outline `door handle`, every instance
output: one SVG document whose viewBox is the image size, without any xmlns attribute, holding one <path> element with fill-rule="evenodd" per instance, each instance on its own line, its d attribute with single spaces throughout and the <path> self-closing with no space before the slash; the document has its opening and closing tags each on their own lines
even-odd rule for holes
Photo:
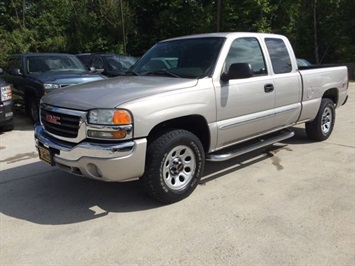
<svg viewBox="0 0 355 266">
<path fill-rule="evenodd" d="M 274 88 L 273 84 L 268 84 L 264 85 L 264 91 L 267 93 L 271 92 L 275 89 Z"/>
</svg>

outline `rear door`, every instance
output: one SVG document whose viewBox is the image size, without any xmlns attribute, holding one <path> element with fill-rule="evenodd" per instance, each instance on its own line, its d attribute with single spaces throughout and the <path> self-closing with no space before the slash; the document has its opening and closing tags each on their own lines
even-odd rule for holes
<svg viewBox="0 0 355 266">
<path fill-rule="evenodd" d="M 218 135 L 218 147 L 227 146 L 250 137 L 260 134 L 269 130 L 273 127 L 275 97 L 273 77 L 269 73 L 263 51 L 260 44 L 260 39 L 256 37 L 240 37 L 232 41 L 224 66 L 224 70 L 227 70 L 232 63 L 249 63 L 253 70 L 253 77 L 249 78 L 230 80 L 227 82 L 220 81 L 215 85 L 216 91 L 216 95 Z"/>
<path fill-rule="evenodd" d="M 301 111 L 302 83 L 301 77 L 297 69 L 296 61 L 292 62 L 291 58 L 295 58 L 292 48 L 287 39 L 274 37 L 270 38 L 265 38 L 265 43 L 271 60 L 272 66 L 271 72 L 273 76 L 273 80 L 275 91 L 275 113 L 274 128 L 279 128 L 286 127 L 296 122 L 297 121 Z"/>
</svg>

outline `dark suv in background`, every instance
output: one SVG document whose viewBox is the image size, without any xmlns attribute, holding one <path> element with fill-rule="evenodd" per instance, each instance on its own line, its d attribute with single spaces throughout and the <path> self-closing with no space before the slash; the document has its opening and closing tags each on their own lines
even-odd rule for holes
<svg viewBox="0 0 355 266">
<path fill-rule="evenodd" d="M 4 74 L 0 76 L 7 82 L 13 85 L 13 98 L 15 107 L 24 109 L 34 122 L 39 121 L 39 102 L 41 97 L 53 90 L 72 85 L 107 78 L 100 74 L 88 71 L 78 58 L 74 55 L 70 54 L 52 53 L 35 53 L 31 54 L 18 54 L 10 56 Z"/>
<path fill-rule="evenodd" d="M 108 77 L 113 77 L 118 76 L 125 75 L 128 69 L 133 65 L 134 65 L 138 58 L 130 56 L 125 55 L 113 54 L 91 53 L 86 53 L 82 54 L 78 54 L 76 55 L 84 64 L 89 70 L 98 72 Z"/>
<path fill-rule="evenodd" d="M 5 82 L 4 80 L 0 79 L 0 94 L 1 92 L 0 99 L 0 131 L 5 131 L 14 129 L 13 128 L 13 120 L 14 114 L 12 96 L 12 92 L 11 85 Z M 0 67 L 0 74 L 3 74 L 3 71 Z"/>
</svg>

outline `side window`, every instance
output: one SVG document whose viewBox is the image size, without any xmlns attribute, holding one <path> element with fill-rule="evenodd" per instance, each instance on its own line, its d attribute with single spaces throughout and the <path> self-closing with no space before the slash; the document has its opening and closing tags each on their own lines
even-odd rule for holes
<svg viewBox="0 0 355 266">
<path fill-rule="evenodd" d="M 271 60 L 273 68 L 275 74 L 288 73 L 292 71 L 292 66 L 290 57 L 286 46 L 283 40 L 282 39 L 270 38 L 266 38 L 265 41 Z"/>
<path fill-rule="evenodd" d="M 264 57 L 261 48 L 257 39 L 255 38 L 240 38 L 235 40 L 234 40 L 232 44 L 229 52 L 226 59 L 225 66 L 225 70 L 229 69 L 230 65 L 236 63 L 248 63 L 251 65 L 254 75 L 258 76 L 259 75 L 266 75 L 267 73 Z"/>
<path fill-rule="evenodd" d="M 22 72 L 22 62 L 21 58 L 11 58 L 8 63 L 5 70 L 8 71 L 11 69 L 16 68 L 21 70 Z"/>
<path fill-rule="evenodd" d="M 95 57 L 92 62 L 92 66 L 96 68 L 97 69 L 104 69 L 104 67 L 102 59 L 98 57 Z"/>
<path fill-rule="evenodd" d="M 89 56 L 78 56 L 79 60 L 84 64 L 86 68 L 89 68 L 90 66 L 91 57 Z"/>
</svg>

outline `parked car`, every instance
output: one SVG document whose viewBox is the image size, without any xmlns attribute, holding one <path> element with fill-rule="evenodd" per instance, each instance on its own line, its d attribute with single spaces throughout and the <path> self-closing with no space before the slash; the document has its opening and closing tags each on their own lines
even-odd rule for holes
<svg viewBox="0 0 355 266">
<path fill-rule="evenodd" d="M 4 80 L 0 79 L 0 90 L 1 94 L 0 99 L 0 129 L 1 131 L 5 131 L 12 130 L 13 128 L 13 122 L 14 112 L 12 96 L 12 92 L 11 85 L 5 82 Z M 0 68 L 0 75 L 3 74 L 3 69 Z"/>
<path fill-rule="evenodd" d="M 125 55 L 111 54 L 101 54 L 86 53 L 82 54 L 78 54 L 76 55 L 84 64 L 89 70 L 98 72 L 108 77 L 112 77 L 125 75 L 129 68 L 134 65 L 138 58 L 130 56 Z"/>
<path fill-rule="evenodd" d="M 311 140 L 322 141 L 329 138 L 335 125 L 336 109 L 345 104 L 348 97 L 349 78 L 346 66 L 315 67 L 299 71 L 292 46 L 284 35 L 238 32 L 233 33 L 215 33 L 187 36 L 162 41 L 156 44 L 131 68 L 130 74 L 120 78 L 78 85 L 48 94 L 41 100 L 41 124 L 35 127 L 36 146 L 41 160 L 73 174 L 99 180 L 121 182 L 140 179 L 148 194 L 163 203 L 171 203 L 184 199 L 194 191 L 202 177 L 206 160 L 217 162 L 227 160 L 248 152 L 268 146 L 294 136 L 293 125 L 305 123 L 306 134 Z M 168 70 L 166 64 L 159 62 L 160 68 L 151 69 L 149 65 L 158 58 L 175 58 L 175 62 Z"/>
<path fill-rule="evenodd" d="M 38 121 L 39 117 L 39 102 L 41 97 L 53 90 L 69 86 L 75 84 L 98 80 L 107 78 L 100 74 L 89 72 L 81 62 L 75 55 L 55 53 L 35 53 L 31 54 L 17 54 L 10 56 L 2 78 L 7 82 L 13 85 L 13 98 L 15 107 L 24 109 L 34 122 Z"/>
</svg>

